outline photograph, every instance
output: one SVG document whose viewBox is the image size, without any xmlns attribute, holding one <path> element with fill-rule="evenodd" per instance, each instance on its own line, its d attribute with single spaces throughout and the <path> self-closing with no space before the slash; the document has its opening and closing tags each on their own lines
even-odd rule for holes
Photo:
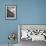
<svg viewBox="0 0 46 46">
<path fill-rule="evenodd" d="M 39 45 L 42 45 L 40 43 L 42 42 L 43 45 L 43 42 L 46 42 L 46 25 L 40 25 L 40 24 L 20 24 L 18 25 L 18 38 L 19 40 L 18 41 L 20 42 L 20 46 L 31 46 L 33 42 L 33 44 L 35 43 L 38 44 L 39 43 Z M 40 43 L 39 43 L 40 42 Z"/>
<path fill-rule="evenodd" d="M 4 18 L 9 19 L 16 19 L 16 5 L 6 5 L 6 17 Z"/>
</svg>

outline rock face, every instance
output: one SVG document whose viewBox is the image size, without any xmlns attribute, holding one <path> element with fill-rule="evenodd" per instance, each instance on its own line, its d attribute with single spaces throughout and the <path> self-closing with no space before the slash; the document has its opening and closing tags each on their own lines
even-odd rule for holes
<svg viewBox="0 0 46 46">
<path fill-rule="evenodd" d="M 7 10 L 7 17 L 14 17 L 14 13 L 12 13 L 8 8 Z"/>
</svg>

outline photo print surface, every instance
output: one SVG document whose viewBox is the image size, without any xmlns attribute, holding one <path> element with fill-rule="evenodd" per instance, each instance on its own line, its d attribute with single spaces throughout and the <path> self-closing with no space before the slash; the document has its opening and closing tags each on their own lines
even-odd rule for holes
<svg viewBox="0 0 46 46">
<path fill-rule="evenodd" d="M 16 5 L 9 5 L 7 6 L 6 4 L 6 19 L 16 19 Z"/>
</svg>

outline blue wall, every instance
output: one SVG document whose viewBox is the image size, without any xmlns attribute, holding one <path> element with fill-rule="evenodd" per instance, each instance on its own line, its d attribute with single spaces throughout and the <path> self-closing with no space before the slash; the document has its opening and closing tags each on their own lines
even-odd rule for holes
<svg viewBox="0 0 46 46">
<path fill-rule="evenodd" d="M 8 39 L 7 38 L 9 33 L 12 32 L 16 32 L 17 33 L 18 32 L 17 27 L 18 24 L 46 24 L 46 0 L 0 0 L 0 45 L 2 43 L 3 44 L 7 43 L 6 44 L 8 43 Z M 9 4 L 7 5 L 12 4 L 16 4 L 17 8 L 17 19 L 15 20 L 5 20 L 5 4 Z M 16 41 L 17 43 L 17 40 Z"/>
</svg>

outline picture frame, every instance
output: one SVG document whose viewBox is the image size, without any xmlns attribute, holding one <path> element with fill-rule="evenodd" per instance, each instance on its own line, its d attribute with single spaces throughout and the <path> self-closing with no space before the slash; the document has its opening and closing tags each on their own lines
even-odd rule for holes
<svg viewBox="0 0 46 46">
<path fill-rule="evenodd" d="M 16 5 L 5 5 L 5 19 L 8 20 L 15 20 L 16 18 Z"/>
<path fill-rule="evenodd" d="M 24 41 L 24 40 L 31 40 L 31 41 L 46 41 L 46 24 L 18 24 L 18 42 L 21 42 L 23 40 Z M 29 34 L 28 35 L 26 34 L 28 36 L 27 39 L 26 38 L 24 39 L 24 37 L 22 37 L 22 33 L 21 34 L 22 30 L 27 31 L 27 29 Z M 28 37 L 31 36 L 32 38 Z M 33 32 L 32 34 L 31 32 Z M 25 36 L 25 35 L 23 35 L 23 36 Z M 33 35 L 36 35 L 36 36 Z M 22 37 L 22 40 L 21 37 Z M 23 33 L 23 34 L 25 34 Z M 38 36 L 36 37 L 36 36 Z M 38 35 L 39 35 L 39 36 Z M 32 37 L 33 36 L 33 37 Z M 39 38 L 38 38 L 39 37 Z M 33 38 L 34 38 L 34 39 Z"/>
</svg>

